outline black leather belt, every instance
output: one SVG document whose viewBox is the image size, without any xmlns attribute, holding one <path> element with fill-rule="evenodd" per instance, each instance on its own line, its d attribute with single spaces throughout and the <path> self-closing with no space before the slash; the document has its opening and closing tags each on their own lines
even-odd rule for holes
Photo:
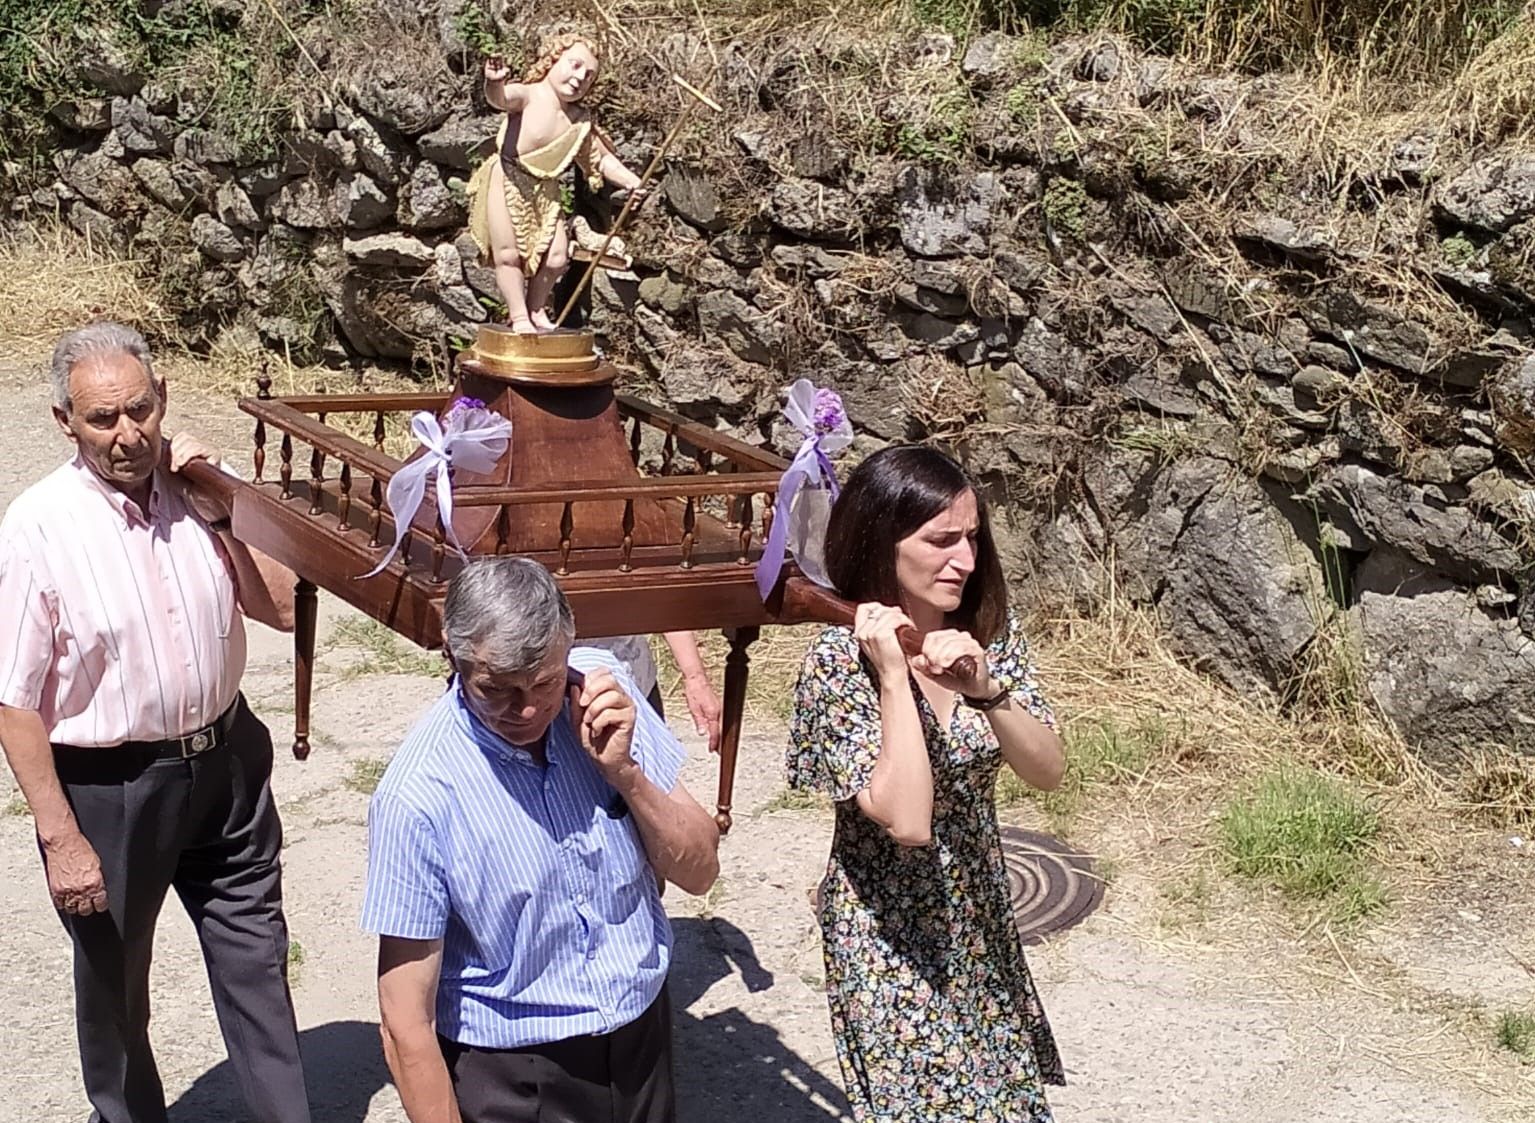
<svg viewBox="0 0 1535 1123">
<path fill-rule="evenodd" d="M 236 699 L 214 723 L 179 737 L 156 741 L 133 741 L 122 744 L 119 748 L 153 754 L 158 759 L 188 759 L 218 747 L 226 742 L 228 733 L 233 726 L 241 703 L 241 699 L 238 694 Z"/>
</svg>

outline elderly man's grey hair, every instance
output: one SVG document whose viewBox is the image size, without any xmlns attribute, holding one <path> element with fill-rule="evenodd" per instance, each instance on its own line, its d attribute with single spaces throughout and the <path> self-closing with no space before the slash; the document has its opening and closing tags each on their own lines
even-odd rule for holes
<svg viewBox="0 0 1535 1123">
<path fill-rule="evenodd" d="M 528 558 L 511 556 L 472 558 L 450 583 L 444 606 L 444 643 L 455 664 L 463 672 L 472 666 L 491 667 L 497 671 L 522 672 L 538 666 L 558 644 L 572 643 L 575 632 L 574 618 L 567 600 L 547 568 Z"/>
<path fill-rule="evenodd" d="M 144 369 L 152 384 L 158 386 L 154 373 L 148 344 L 139 332 L 129 327 L 109 321 L 99 321 L 68 332 L 59 341 L 54 350 L 50 368 L 50 375 L 56 407 L 67 412 L 71 409 L 70 379 L 73 368 L 82 361 L 90 357 L 111 354 L 124 354 L 137 360 Z"/>
</svg>

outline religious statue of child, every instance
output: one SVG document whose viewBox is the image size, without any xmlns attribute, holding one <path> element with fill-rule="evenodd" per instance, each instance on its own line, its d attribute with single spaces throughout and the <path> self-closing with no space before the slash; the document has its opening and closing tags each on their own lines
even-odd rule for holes
<svg viewBox="0 0 1535 1123">
<path fill-rule="evenodd" d="M 594 38 L 580 32 L 565 32 L 548 40 L 520 83 L 510 81 L 510 69 L 499 58 L 488 58 L 484 67 L 486 102 L 508 114 L 498 136 L 497 151 L 478 169 L 470 183 L 470 231 L 482 253 L 491 261 L 513 330 L 525 333 L 546 332 L 555 329 L 546 307 L 556 282 L 571 262 L 570 234 L 562 215 L 561 179 L 574 162 L 595 191 L 605 181 L 643 198 L 640 178 L 622 163 L 582 103 L 597 79 L 600 63 Z M 577 231 L 591 240 L 589 227 Z"/>
</svg>

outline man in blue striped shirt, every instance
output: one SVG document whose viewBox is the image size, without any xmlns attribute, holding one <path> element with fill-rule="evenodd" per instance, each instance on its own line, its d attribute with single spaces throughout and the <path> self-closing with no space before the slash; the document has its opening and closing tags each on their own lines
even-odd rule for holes
<svg viewBox="0 0 1535 1123">
<path fill-rule="evenodd" d="M 452 583 L 444 607 L 444 641 L 456 678 L 404 741 L 375 793 L 369 815 L 369 857 L 362 926 L 380 936 L 379 987 L 384 1051 L 411 1123 L 670 1123 L 674 1118 L 670 1013 L 664 988 L 671 955 L 671 931 L 658 894 L 663 879 L 702 894 L 718 876 L 718 831 L 712 818 L 677 780 L 684 751 L 651 708 L 635 704 L 632 683 L 609 653 L 572 647 L 574 624 L 569 606 L 549 572 L 528 558 L 473 559 Z"/>
</svg>

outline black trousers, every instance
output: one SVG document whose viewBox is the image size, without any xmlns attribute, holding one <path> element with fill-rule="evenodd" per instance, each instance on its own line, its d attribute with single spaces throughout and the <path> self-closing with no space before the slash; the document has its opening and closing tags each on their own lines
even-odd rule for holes
<svg viewBox="0 0 1535 1123">
<path fill-rule="evenodd" d="M 76 1017 L 85 1089 L 94 1109 L 91 1123 L 166 1123 L 166 1105 L 149 1038 L 149 978 L 155 926 L 167 889 L 175 889 L 197 930 L 229 1059 L 256 1123 L 310 1123 L 287 972 L 288 935 L 281 903 L 281 827 L 269 787 L 274 751 L 269 733 L 241 699 L 225 743 L 190 759 L 160 760 L 141 750 L 54 747 L 58 774 L 81 829 L 100 857 L 110 911 L 83 917 L 60 913 L 74 945 Z"/>
<path fill-rule="evenodd" d="M 675 1123 L 671 1010 L 666 987 L 642 1015 L 609 1034 L 582 1036 L 515 1050 L 480 1049 L 439 1038 L 464 1123 Z"/>
</svg>

